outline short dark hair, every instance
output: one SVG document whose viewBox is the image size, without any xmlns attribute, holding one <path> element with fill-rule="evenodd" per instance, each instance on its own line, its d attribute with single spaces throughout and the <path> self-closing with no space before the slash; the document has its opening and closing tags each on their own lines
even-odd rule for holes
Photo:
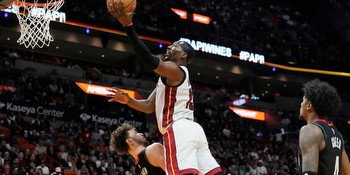
<svg viewBox="0 0 350 175">
<path fill-rule="evenodd" d="M 193 47 L 187 42 L 183 41 L 177 41 L 182 49 L 187 55 L 187 63 L 191 63 L 195 57 L 195 51 Z"/>
<path fill-rule="evenodd" d="M 129 146 L 126 142 L 126 139 L 129 138 L 129 133 L 127 132 L 136 128 L 127 123 L 124 123 L 116 129 L 111 133 L 110 144 L 115 148 L 117 152 L 122 153 L 128 153 Z"/>
<path fill-rule="evenodd" d="M 321 117 L 330 117 L 338 112 L 341 106 L 341 99 L 335 87 L 326 82 L 315 79 L 304 84 L 302 89 L 305 97 L 306 98 L 311 102 L 315 112 Z"/>
</svg>

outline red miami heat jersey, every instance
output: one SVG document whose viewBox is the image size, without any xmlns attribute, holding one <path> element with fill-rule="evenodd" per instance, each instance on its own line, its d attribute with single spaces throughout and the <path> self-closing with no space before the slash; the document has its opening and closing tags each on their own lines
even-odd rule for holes
<svg viewBox="0 0 350 175">
<path fill-rule="evenodd" d="M 184 71 L 185 77 L 183 81 L 177 86 L 170 86 L 166 85 L 166 80 L 162 77 L 159 78 L 156 89 L 155 109 L 158 127 L 159 130 L 163 135 L 166 131 L 167 126 L 177 120 L 182 119 L 188 119 L 193 121 L 194 118 L 193 113 L 193 98 L 192 89 L 189 78 L 189 74 L 188 70 L 184 65 L 179 67 Z"/>
</svg>

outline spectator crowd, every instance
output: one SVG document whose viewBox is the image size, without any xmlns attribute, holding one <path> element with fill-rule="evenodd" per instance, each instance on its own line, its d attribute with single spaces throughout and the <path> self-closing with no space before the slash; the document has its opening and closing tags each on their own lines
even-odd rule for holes
<svg viewBox="0 0 350 175">
<path fill-rule="evenodd" d="M 163 1 L 150 0 L 148 1 L 139 1 L 135 17 L 135 25 L 141 33 L 159 38 L 174 39 L 179 37 L 178 33 L 198 39 L 230 47 L 234 50 L 246 50 L 266 55 L 268 61 L 285 63 L 291 61 L 306 66 L 340 66 L 348 70 L 346 57 L 350 49 L 339 40 L 330 35 L 311 18 L 289 4 L 278 3 L 274 1 L 265 2 L 255 1 L 222 0 L 182 1 L 175 0 Z M 109 145 L 110 133 L 118 126 L 91 122 L 76 122 L 77 116 L 70 116 L 71 121 L 43 115 L 31 116 L 23 112 L 10 112 L 3 109 L 0 104 L 0 174 L 10 175 L 39 174 L 61 174 L 69 171 L 79 174 L 135 175 L 135 168 L 132 157 L 116 153 Z M 262 173 L 276 175 L 298 174 L 298 130 L 303 124 L 298 118 L 298 111 L 269 111 L 270 114 L 280 120 L 281 126 L 271 128 L 263 122 L 240 118 L 228 108 L 227 102 L 239 97 L 243 93 L 231 91 L 226 86 L 218 87 L 194 81 L 195 118 L 204 128 L 212 151 L 226 175 L 255 175 Z M 80 81 L 94 81 L 100 83 L 105 83 L 98 75 L 107 74 L 121 77 L 112 84 L 129 89 L 147 89 L 139 80 L 143 79 L 152 82 L 156 79 L 154 75 L 145 74 L 139 75 L 127 67 L 114 67 L 33 53 L 0 47 L 0 103 L 4 99 L 15 102 L 26 102 L 70 109 L 101 111 L 118 116 L 148 118 L 147 123 L 142 127 L 137 128 L 140 132 L 144 132 L 147 139 L 153 142 L 162 142 L 161 137 L 155 128 L 154 119 L 120 104 L 109 104 L 106 98 L 84 94 L 74 83 L 76 79 L 59 75 L 55 71 L 45 74 L 39 74 L 33 69 L 16 69 L 16 60 L 24 60 L 84 71 L 85 75 Z M 83 0 L 65 1 L 64 10 L 75 20 L 102 26 L 113 26 L 117 29 L 122 29 L 107 11 L 105 1 L 92 0 L 87 3 Z M 187 10 L 188 12 L 208 15 L 212 22 L 207 26 L 179 19 L 170 9 L 172 7 Z M 344 135 L 346 149 L 349 154 L 349 126 L 344 120 L 334 120 L 335 124 Z M 132 86 L 123 82 L 125 78 L 133 79 L 136 83 Z M 349 3 L 342 0 L 334 1 L 330 3 L 343 3 L 345 8 L 349 9 Z M 343 99 L 350 99 L 347 95 Z"/>
<path fill-rule="evenodd" d="M 349 13 L 349 3 L 342 0 L 328 0 L 329 6 L 335 6 L 342 9 L 347 8 L 347 13 L 341 14 L 347 21 L 343 22 L 339 21 L 334 22 L 330 21 L 325 21 L 317 17 L 318 14 L 310 14 L 306 11 L 298 7 L 294 1 L 277 1 L 273 0 L 265 1 L 258 1 L 250 0 L 244 1 L 232 0 L 205 0 L 183 1 L 174 0 L 164 1 L 151 0 L 149 1 L 138 1 L 137 8 L 135 14 L 134 24 L 138 30 L 138 33 L 158 38 L 174 40 L 184 37 L 190 37 L 194 39 L 224 46 L 229 47 L 238 54 L 241 50 L 248 51 L 265 55 L 266 61 L 285 64 L 288 62 L 293 62 L 299 65 L 309 67 L 321 67 L 329 69 L 338 69 L 349 70 L 345 63 L 349 63 L 347 59 L 349 52 L 349 45 L 342 35 L 337 30 L 330 27 L 331 23 L 345 23 L 344 26 L 349 26 L 350 22 L 346 17 Z M 88 4 L 81 0 L 75 1 L 67 1 L 63 8 L 70 16 L 74 20 L 81 22 L 91 23 L 98 26 L 116 28 L 114 29 L 123 30 L 117 21 L 109 14 L 104 1 L 99 1 L 95 0 Z M 209 16 L 212 22 L 208 25 L 196 23 L 190 20 L 181 20 L 170 8 L 176 8 L 182 10 L 186 10 L 189 14 L 196 13 Z M 341 10 L 335 10 L 333 15 L 337 12 Z M 336 18 L 330 20 L 338 20 L 337 16 Z"/>
<path fill-rule="evenodd" d="M 73 119 L 80 116 L 71 116 L 71 120 L 62 120 L 44 115 L 30 116 L 22 112 L 14 112 L 1 110 L 0 115 L 1 142 L 0 149 L 0 174 L 47 174 L 65 172 L 69 170 L 78 174 L 117 174 L 124 175 L 135 174 L 135 169 L 132 157 L 125 155 L 118 154 L 109 146 L 109 135 L 118 126 L 91 122 L 77 122 Z M 264 122 L 252 121 L 240 118 L 227 107 L 227 101 L 238 96 L 235 94 L 231 94 L 224 88 L 218 88 L 198 82 L 194 82 L 194 95 L 196 106 L 195 118 L 202 125 L 206 132 L 210 146 L 214 156 L 218 161 L 226 174 L 254 174 L 265 171 L 269 174 L 298 174 L 298 130 L 303 123 L 296 118 L 298 114 L 294 111 L 269 111 L 281 120 L 282 125 L 276 128 L 269 128 Z M 5 49 L 1 52 L 0 85 L 11 88 L 2 88 L 0 92 L 0 98 L 17 102 L 36 103 L 67 108 L 87 109 L 94 111 L 101 110 L 121 116 L 146 118 L 147 116 L 123 105 L 107 103 L 107 98 L 83 94 L 69 77 L 63 77 L 53 72 L 44 75 L 36 74 L 34 70 L 16 69 L 15 62 L 19 59 L 23 59 L 22 52 L 11 49 Z M 151 116 L 145 127 L 138 127 L 139 132 L 144 132 L 147 139 L 153 142 L 162 142 L 160 134 L 156 130 Z M 46 56 L 46 59 L 29 59 L 33 62 L 40 61 L 48 65 L 57 65 L 57 58 Z M 87 63 L 78 62 L 60 65 L 69 68 L 85 69 Z M 339 129 L 344 132 L 344 138 L 348 140 L 347 130 L 345 125 L 339 125 Z M 118 84 L 122 84 L 123 75 L 130 77 L 130 73 L 118 74 L 122 77 Z M 126 72 L 128 71 L 115 68 L 116 72 Z M 348 150 L 350 145 L 346 144 Z"/>
</svg>

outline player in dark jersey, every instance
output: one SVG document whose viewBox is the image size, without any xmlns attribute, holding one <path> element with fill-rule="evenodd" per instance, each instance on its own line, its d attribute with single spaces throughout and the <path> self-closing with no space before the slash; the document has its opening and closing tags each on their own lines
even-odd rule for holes
<svg viewBox="0 0 350 175">
<path fill-rule="evenodd" d="M 341 100 L 335 88 L 326 82 L 322 82 L 317 79 L 304 84 L 303 89 L 304 97 L 300 109 L 300 119 L 304 120 L 308 123 L 301 128 L 299 138 L 299 146 L 301 151 L 302 161 L 302 175 L 350 175 L 350 165 L 349 160 L 344 148 L 344 141 L 341 134 L 333 124 L 326 119 L 336 113 L 337 113 L 341 105 Z"/>
<path fill-rule="evenodd" d="M 159 143 L 154 143 L 148 146 L 148 142 L 144 136 L 136 131 L 135 127 L 129 124 L 124 123 L 111 133 L 110 144 L 115 148 L 117 152 L 122 153 L 129 153 L 135 159 L 136 169 L 137 174 L 142 175 L 165 175 L 164 166 L 164 150 L 163 146 Z"/>
</svg>

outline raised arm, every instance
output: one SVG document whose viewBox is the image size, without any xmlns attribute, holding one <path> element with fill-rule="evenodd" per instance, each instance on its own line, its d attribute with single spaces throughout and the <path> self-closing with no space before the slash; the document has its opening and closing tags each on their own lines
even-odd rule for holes
<svg viewBox="0 0 350 175">
<path fill-rule="evenodd" d="M 117 88 L 107 90 L 112 93 L 114 93 L 109 96 L 112 98 L 107 101 L 112 102 L 118 102 L 122 104 L 125 104 L 134 109 L 148 114 L 153 113 L 155 110 L 155 90 L 151 93 L 147 99 L 136 99 L 132 98 L 125 92 Z"/>
<path fill-rule="evenodd" d="M 125 11 L 120 10 L 122 6 L 122 1 L 118 4 L 113 3 L 113 0 L 107 0 L 107 7 L 111 15 L 113 16 L 123 25 L 129 39 L 130 39 L 131 43 L 139 61 L 146 65 L 149 69 L 153 70 L 158 74 L 170 81 L 168 85 L 176 85 L 182 81 L 184 77 L 184 73 L 183 72 L 176 63 L 169 61 L 164 62 L 162 59 L 152 54 L 148 48 L 144 43 L 138 36 L 133 26 L 132 21 L 133 16 L 134 12 L 132 11 L 128 13 L 124 12 Z M 173 46 L 169 46 L 168 49 L 171 47 Z"/>
<path fill-rule="evenodd" d="M 316 174 L 318 170 L 319 156 L 321 142 L 324 140 L 323 134 L 320 128 L 311 124 L 302 127 L 300 131 L 299 138 L 299 145 L 301 150 L 302 156 L 302 172 L 316 172 Z"/>
<path fill-rule="evenodd" d="M 151 69 L 161 76 L 166 78 L 172 82 L 169 83 L 173 85 L 180 82 L 181 82 L 184 76 L 184 74 L 177 64 L 171 61 L 164 61 L 158 57 L 152 54 L 145 44 L 139 38 L 133 26 L 131 25 L 132 26 L 128 26 L 124 27 L 130 40 L 132 44 L 136 54 L 139 60 L 146 65 Z M 170 49 L 175 46 L 172 45 L 167 48 Z"/>
</svg>

